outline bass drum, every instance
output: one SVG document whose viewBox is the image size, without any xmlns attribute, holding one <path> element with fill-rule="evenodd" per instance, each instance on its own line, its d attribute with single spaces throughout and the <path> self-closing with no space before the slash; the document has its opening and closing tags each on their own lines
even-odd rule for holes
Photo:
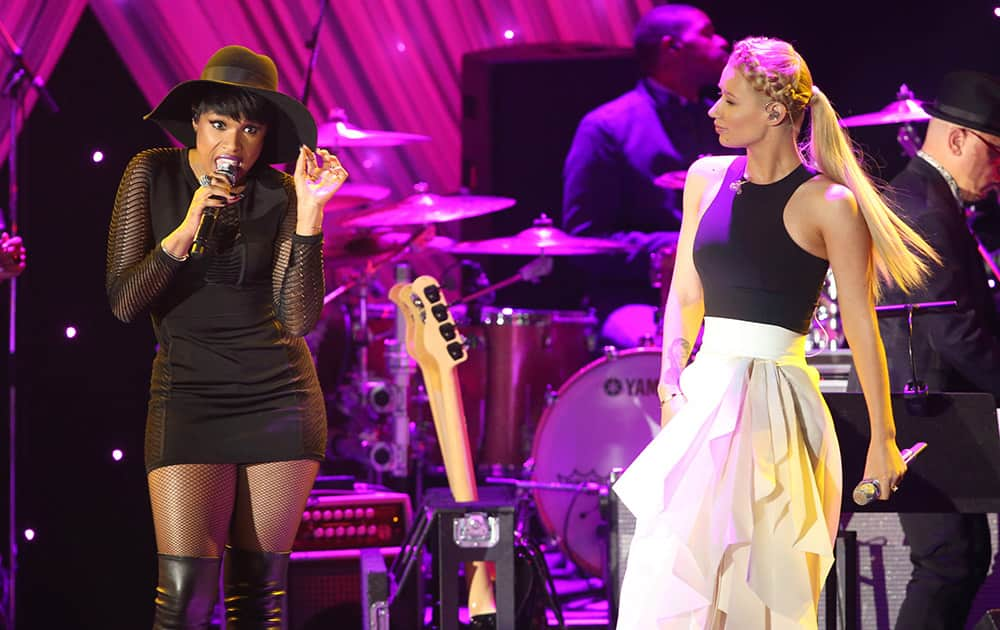
<svg viewBox="0 0 1000 630">
<path fill-rule="evenodd" d="M 600 533 L 603 525 L 598 496 L 582 492 L 583 484 L 590 482 L 607 485 L 612 468 L 625 468 L 659 432 L 660 409 L 656 390 L 660 368 L 660 352 L 658 348 L 638 348 L 612 354 L 591 363 L 576 373 L 559 389 L 555 399 L 542 416 L 534 438 L 532 456 L 534 465 L 532 479 L 536 481 L 580 486 L 582 491 L 534 489 L 537 508 L 543 524 L 569 558 L 590 575 L 601 577 L 606 560 L 605 554 L 606 542 Z"/>
</svg>

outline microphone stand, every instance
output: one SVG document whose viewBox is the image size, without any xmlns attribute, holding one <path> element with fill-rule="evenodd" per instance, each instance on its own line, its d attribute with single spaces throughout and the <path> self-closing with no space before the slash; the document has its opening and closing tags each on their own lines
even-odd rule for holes
<svg viewBox="0 0 1000 630">
<path fill-rule="evenodd" d="M 947 301 L 940 301 L 909 304 L 884 305 L 875 307 L 877 316 L 896 316 L 905 315 L 907 319 L 907 334 L 908 352 L 911 374 L 911 379 L 904 387 L 904 396 L 912 397 L 923 396 L 928 393 L 928 385 L 917 378 L 913 348 L 913 317 L 916 312 L 935 310 L 950 310 L 957 307 L 957 301 L 953 300 Z"/>
<path fill-rule="evenodd" d="M 35 87 L 52 113 L 58 113 L 59 109 L 40 76 L 34 73 L 24 60 L 23 51 L 0 21 L 0 35 L 14 60 L 10 71 L 4 80 L 0 94 L 10 101 L 9 153 L 8 157 L 9 171 L 8 214 L 11 233 L 16 235 L 18 228 L 18 154 L 17 149 L 18 125 L 24 98 L 28 92 L 27 87 Z M 16 326 L 17 279 L 12 277 L 9 281 L 8 400 L 9 495 L 7 568 L 6 585 L 6 601 L 3 608 L 5 627 L 14 629 L 16 618 L 17 531 L 16 506 Z"/>
<path fill-rule="evenodd" d="M 310 39 L 306 43 L 306 48 L 311 50 L 310 58 L 306 70 L 302 95 L 301 102 L 307 106 L 311 85 L 311 80 L 312 74 L 318 59 L 318 39 L 321 27 L 324 20 L 328 2 L 323 0 L 320 5 L 320 11 Z"/>
</svg>

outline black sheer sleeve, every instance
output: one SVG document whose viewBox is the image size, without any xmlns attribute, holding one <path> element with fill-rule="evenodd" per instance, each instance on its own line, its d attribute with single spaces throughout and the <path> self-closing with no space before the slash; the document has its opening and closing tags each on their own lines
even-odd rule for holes
<svg viewBox="0 0 1000 630">
<path fill-rule="evenodd" d="M 150 186 L 153 172 L 158 162 L 169 157 L 174 149 L 152 149 L 140 153 L 131 160 L 121 180 L 116 196 L 109 232 L 106 265 L 106 289 L 112 312 L 121 321 L 130 322 L 149 308 L 168 286 L 182 263 L 169 257 L 154 241 L 152 233 L 150 198 Z"/>
<path fill-rule="evenodd" d="M 292 178 L 285 174 L 283 182 L 288 198 L 288 208 L 280 227 L 276 242 L 272 281 L 274 306 L 277 318 L 284 327 L 287 334 L 301 337 L 313 329 L 322 311 L 324 294 L 324 278 L 322 262 L 322 235 L 302 236 L 295 234 L 297 215 L 297 199 Z"/>
</svg>

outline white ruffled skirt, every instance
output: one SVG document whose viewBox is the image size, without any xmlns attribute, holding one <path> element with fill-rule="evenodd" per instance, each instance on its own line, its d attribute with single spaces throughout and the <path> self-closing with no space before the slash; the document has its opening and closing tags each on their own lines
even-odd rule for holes
<svg viewBox="0 0 1000 630">
<path fill-rule="evenodd" d="M 681 375 L 681 388 L 689 401 L 625 471 L 613 489 L 637 518 L 619 605 L 618 630 L 766 629 L 817 628 L 817 597 L 832 563 L 842 489 L 840 453 L 830 414 L 819 390 L 818 373 L 804 361 L 804 336 L 777 326 L 707 316 L 702 346 L 695 360 Z"/>
</svg>

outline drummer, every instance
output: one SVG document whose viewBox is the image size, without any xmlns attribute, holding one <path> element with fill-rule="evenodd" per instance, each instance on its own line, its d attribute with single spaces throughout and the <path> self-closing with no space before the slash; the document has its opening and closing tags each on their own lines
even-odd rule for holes
<svg viewBox="0 0 1000 630">
<path fill-rule="evenodd" d="M 634 44 L 641 77 L 634 89 L 588 113 L 579 124 L 564 167 L 563 228 L 574 235 L 610 237 L 625 241 L 630 248 L 627 257 L 596 256 L 573 259 L 572 264 L 582 271 L 574 276 L 585 279 L 588 301 L 602 319 L 614 312 L 602 329 L 606 341 L 622 348 L 637 345 L 640 336 L 655 333 L 654 314 L 659 297 L 649 281 L 649 254 L 675 243 L 681 215 L 681 185 L 670 189 L 659 186 L 653 180 L 667 172 L 682 171 L 701 154 L 720 152 L 707 110 L 711 103 L 702 87 L 714 86 L 727 58 L 727 41 L 715 33 L 711 20 L 701 10 L 686 5 L 672 4 L 654 8 L 641 18 L 634 32 Z"/>
</svg>

